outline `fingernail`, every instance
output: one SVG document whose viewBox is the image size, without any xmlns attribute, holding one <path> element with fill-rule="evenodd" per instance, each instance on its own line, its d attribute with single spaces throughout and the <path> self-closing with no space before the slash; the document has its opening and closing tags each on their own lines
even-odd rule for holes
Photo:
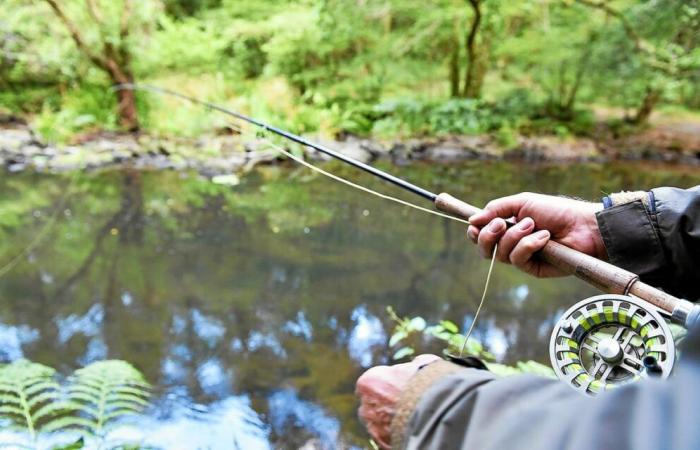
<svg viewBox="0 0 700 450">
<path fill-rule="evenodd" d="M 467 235 L 469 239 L 474 240 L 477 238 L 477 234 L 476 232 L 473 228 L 469 228 L 467 231 Z"/>
<path fill-rule="evenodd" d="M 534 225 L 534 221 L 530 218 L 526 217 L 517 224 L 517 228 L 520 230 L 526 230 L 530 228 Z"/>
<path fill-rule="evenodd" d="M 489 231 L 496 233 L 501 231 L 504 225 L 502 221 L 500 220 L 496 220 L 498 221 L 493 221 L 489 226 Z"/>
<path fill-rule="evenodd" d="M 536 233 L 537 240 L 544 240 L 549 238 L 550 236 L 550 235 L 549 231 L 545 230 L 542 230 Z"/>
</svg>

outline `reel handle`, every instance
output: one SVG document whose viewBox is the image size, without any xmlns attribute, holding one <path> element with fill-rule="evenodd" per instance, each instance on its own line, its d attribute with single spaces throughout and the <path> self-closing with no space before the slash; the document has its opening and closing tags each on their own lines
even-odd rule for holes
<svg viewBox="0 0 700 450">
<path fill-rule="evenodd" d="M 607 293 L 623 295 L 633 295 L 650 303 L 667 313 L 685 326 L 689 301 L 679 299 L 647 284 L 641 282 L 636 274 L 596 258 L 573 249 L 554 241 L 550 240 L 538 254 L 545 261 L 569 275 L 573 275 Z M 435 207 L 442 211 L 468 220 L 472 216 L 482 210 L 445 193 L 440 193 L 435 200 Z M 508 226 L 515 225 L 508 222 Z"/>
</svg>

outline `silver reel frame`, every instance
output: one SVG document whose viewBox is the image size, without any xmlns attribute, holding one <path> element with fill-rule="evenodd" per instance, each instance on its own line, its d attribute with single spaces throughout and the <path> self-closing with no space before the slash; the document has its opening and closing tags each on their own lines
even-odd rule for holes
<svg viewBox="0 0 700 450">
<path fill-rule="evenodd" d="M 573 305 L 560 318 L 554 328 L 550 340 L 550 360 L 557 377 L 578 391 L 591 396 L 649 375 L 649 369 L 645 367 L 645 357 L 654 357 L 646 361 L 655 361 L 654 374 L 664 379 L 670 375 L 676 359 L 675 346 L 672 333 L 665 319 L 654 307 L 635 297 L 611 294 L 604 294 L 585 299 Z M 610 337 L 605 333 L 615 330 Z M 605 336 L 602 340 L 598 334 Z"/>
</svg>

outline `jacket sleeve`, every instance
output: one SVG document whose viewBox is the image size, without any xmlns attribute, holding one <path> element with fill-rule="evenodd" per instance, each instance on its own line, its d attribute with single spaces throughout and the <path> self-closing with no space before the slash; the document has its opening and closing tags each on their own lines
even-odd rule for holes
<svg viewBox="0 0 700 450">
<path fill-rule="evenodd" d="M 692 300 L 700 298 L 700 283 L 695 282 L 700 273 L 700 185 L 686 190 L 668 187 L 657 188 L 647 192 L 624 192 L 604 198 L 605 209 L 598 213 L 597 218 L 602 237 L 611 263 L 615 264 L 639 275 L 643 281 L 660 287 L 675 295 L 682 296 Z"/>
<path fill-rule="evenodd" d="M 399 402 L 399 411 L 407 407 L 412 411 L 408 420 L 393 421 L 392 448 L 414 450 L 458 449 L 463 450 L 537 450 L 590 449 L 643 450 L 662 449 L 687 450 L 696 449 L 700 438 L 700 429 L 697 425 L 700 390 L 696 389 L 700 379 L 700 365 L 695 354 L 688 352 L 688 358 L 678 367 L 672 380 L 648 379 L 622 386 L 593 398 L 584 396 L 559 381 L 538 376 L 526 375 L 499 378 L 487 372 L 461 368 L 445 375 L 445 369 L 437 368 L 432 374 L 427 371 L 432 365 L 420 371 L 413 377 L 424 389 L 420 395 L 407 389 Z M 691 348 L 700 346 L 695 338 Z M 439 362 L 435 365 L 453 365 L 447 362 Z"/>
</svg>

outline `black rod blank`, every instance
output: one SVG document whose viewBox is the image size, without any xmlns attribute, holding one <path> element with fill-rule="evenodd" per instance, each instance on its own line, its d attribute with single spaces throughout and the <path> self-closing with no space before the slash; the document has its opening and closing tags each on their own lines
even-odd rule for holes
<svg viewBox="0 0 700 450">
<path fill-rule="evenodd" d="M 177 97 L 193 103 L 200 104 L 214 110 L 218 111 L 249 123 L 297 143 L 314 149 L 322 153 L 356 167 L 377 177 L 427 199 L 434 202 L 438 195 L 388 173 L 362 162 L 321 145 L 312 142 L 300 136 L 271 125 L 265 123 L 256 119 L 221 106 L 167 89 L 145 84 L 119 84 L 114 89 L 145 90 L 165 94 Z"/>
</svg>

